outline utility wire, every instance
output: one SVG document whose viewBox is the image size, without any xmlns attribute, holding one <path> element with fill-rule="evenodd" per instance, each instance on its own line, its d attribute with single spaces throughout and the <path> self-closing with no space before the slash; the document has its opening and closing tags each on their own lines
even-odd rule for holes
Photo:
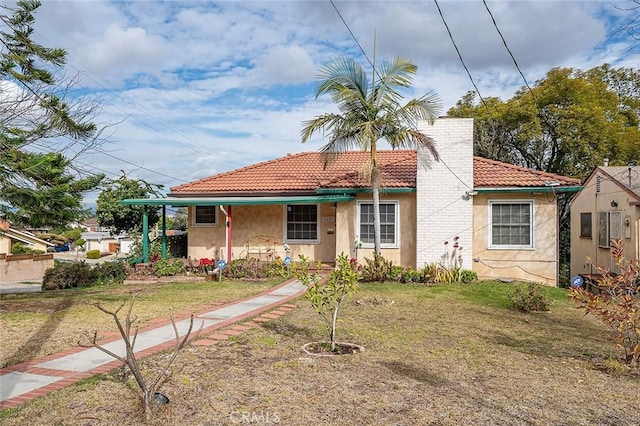
<svg viewBox="0 0 640 426">
<path fill-rule="evenodd" d="M 502 41 L 505 48 L 509 54 L 517 70 L 521 76 L 523 80 L 525 85 L 531 94 L 536 106 L 540 106 L 537 99 L 525 76 L 521 70 L 517 61 L 511 50 L 508 45 L 501 31 L 498 26 L 496 21 L 486 1 L 487 0 L 483 0 L 483 3 L 492 20 L 494 26 Z"/>
<path fill-rule="evenodd" d="M 483 105 L 489 109 L 477 86 L 468 68 L 463 59 L 460 51 L 453 37 L 449 27 L 445 19 L 442 11 L 437 0 L 433 0 L 438 10 L 439 14 L 446 29 L 449 37 L 456 51 L 460 61 L 466 72 L 471 82 Z"/>
<path fill-rule="evenodd" d="M 358 41 L 354 34 L 338 9 L 333 0 L 329 0 L 344 25 L 354 41 L 357 45 L 362 53 L 373 68 L 374 71 L 380 80 L 386 85 L 378 73 L 373 63 L 366 52 Z M 457 179 L 466 187 L 470 190 L 473 189 L 465 182 L 445 163 L 443 159 L 440 159 L 440 162 L 451 172 L 453 176 Z M 459 56 L 474 86 L 484 105 L 484 100 L 480 94 L 479 90 L 473 81 L 469 72 L 465 65 L 458 50 Z M 441 16 L 444 23 L 444 19 L 441 12 Z M 445 26 L 449 29 L 445 21 Z M 449 32 L 450 38 L 452 34 Z M 455 41 L 454 44 L 455 47 Z"/>
</svg>

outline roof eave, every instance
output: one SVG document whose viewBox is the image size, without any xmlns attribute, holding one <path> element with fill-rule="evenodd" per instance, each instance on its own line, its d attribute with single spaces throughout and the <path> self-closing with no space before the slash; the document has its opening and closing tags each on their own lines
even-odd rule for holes
<svg viewBox="0 0 640 426">
<path fill-rule="evenodd" d="M 341 194 L 330 194 L 322 195 L 318 194 L 316 195 L 286 196 L 254 197 L 179 197 L 130 199 L 120 200 L 118 204 L 127 205 L 170 206 L 180 207 L 197 206 L 240 205 L 257 205 L 280 204 L 310 204 L 349 201 L 353 200 L 353 195 Z"/>
<path fill-rule="evenodd" d="M 320 188 L 316 189 L 316 194 L 353 194 L 370 193 L 372 192 L 371 188 Z M 410 187 L 384 187 L 380 189 L 380 193 L 409 193 L 416 192 L 416 188 Z"/>
<path fill-rule="evenodd" d="M 583 186 L 579 185 L 577 186 L 554 186 L 532 187 L 477 187 L 473 190 L 479 193 L 515 193 L 519 192 L 544 193 L 567 193 L 578 192 L 582 190 Z"/>
</svg>

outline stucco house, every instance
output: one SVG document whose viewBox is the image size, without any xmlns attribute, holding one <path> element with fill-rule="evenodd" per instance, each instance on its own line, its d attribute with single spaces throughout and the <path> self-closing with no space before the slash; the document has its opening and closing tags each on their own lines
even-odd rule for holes
<svg viewBox="0 0 640 426">
<path fill-rule="evenodd" d="M 427 152 L 403 150 L 378 152 L 382 176 L 381 211 L 383 256 L 398 264 L 419 268 L 430 262 L 446 262 L 456 248 L 456 256 L 461 255 L 464 269 L 474 269 L 481 278 L 507 277 L 556 285 L 558 280 L 558 219 L 556 195 L 561 192 L 575 192 L 581 188 L 578 180 L 473 156 L 473 119 L 445 118 L 437 119 L 433 126 L 426 124 L 420 129 L 434 139 L 442 161 L 434 163 Z M 317 152 L 303 152 L 264 162 L 173 187 L 167 199 L 123 200 L 123 204 L 188 206 L 188 255 L 193 258 L 222 258 L 226 260 L 249 256 L 284 257 L 288 254 L 294 260 L 301 253 L 321 262 L 333 262 L 336 256 L 343 252 L 362 261 L 373 254 L 372 200 L 369 185 L 357 173 L 370 154 L 366 152 L 346 152 L 325 166 L 324 158 Z"/>
<path fill-rule="evenodd" d="M 36 237 L 32 233 L 11 228 L 9 224 L 6 220 L 0 218 L 0 253 L 11 254 L 11 250 L 14 244 L 19 243 L 24 245 L 34 250 L 38 250 L 46 253 L 47 249 L 55 245 Z"/>
<path fill-rule="evenodd" d="M 573 197 L 571 203 L 571 276 L 597 273 L 597 267 L 602 267 L 614 272 L 619 272 L 611 255 L 611 240 L 622 240 L 624 244 L 624 256 L 628 259 L 638 259 L 640 255 L 640 166 L 610 166 L 606 165 L 596 167 L 584 181 L 582 190 Z"/>
</svg>

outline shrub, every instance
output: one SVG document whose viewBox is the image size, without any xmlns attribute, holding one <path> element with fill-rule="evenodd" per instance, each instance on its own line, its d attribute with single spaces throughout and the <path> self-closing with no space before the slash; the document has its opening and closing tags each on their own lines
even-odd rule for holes
<svg viewBox="0 0 640 426">
<path fill-rule="evenodd" d="M 392 268 L 393 266 L 391 261 L 386 259 L 380 254 L 374 252 L 374 259 L 365 258 L 365 264 L 360 269 L 360 280 L 366 282 L 383 282 L 391 278 Z"/>
<path fill-rule="evenodd" d="M 184 267 L 182 260 L 177 258 L 170 258 L 168 259 L 161 259 L 156 261 L 153 266 L 155 274 L 159 277 L 164 276 L 172 276 L 177 274 L 183 271 Z"/>
<path fill-rule="evenodd" d="M 16 255 L 32 253 L 33 251 L 31 248 L 21 243 L 16 243 L 14 244 L 13 244 L 11 249 L 11 253 Z"/>
<path fill-rule="evenodd" d="M 84 287 L 92 285 L 97 276 L 95 270 L 83 261 L 81 262 L 62 262 L 46 270 L 43 279 L 42 289 L 46 290 L 63 289 L 77 287 Z"/>
<path fill-rule="evenodd" d="M 234 278 L 238 279 L 243 278 L 257 278 L 261 275 L 259 275 L 260 268 L 258 259 L 254 258 L 248 258 L 246 259 L 239 259 L 233 260 L 225 270 L 226 273 L 229 278 Z"/>
<path fill-rule="evenodd" d="M 86 243 L 86 241 L 84 239 L 80 238 L 74 242 L 77 247 L 83 247 Z"/>
<path fill-rule="evenodd" d="M 347 255 L 343 253 L 336 259 L 336 267 L 328 276 L 326 283 L 322 284 L 320 281 L 320 277 L 317 273 L 309 274 L 310 260 L 302 255 L 299 256 L 300 260 L 300 269 L 296 271 L 296 275 L 300 282 L 307 287 L 305 297 L 310 301 L 312 306 L 325 322 L 331 345 L 331 351 L 336 352 L 336 327 L 338 319 L 339 309 L 345 298 L 356 292 L 357 286 L 358 274 L 353 268 Z"/>
<path fill-rule="evenodd" d="M 264 263 L 260 266 L 260 270 L 259 273 L 261 277 L 270 278 L 286 278 L 288 275 L 288 269 L 284 262 L 284 260 L 280 258 L 277 258 L 272 261 Z"/>
<path fill-rule="evenodd" d="M 572 288 L 570 298 L 576 303 L 576 307 L 584 310 L 586 314 L 593 314 L 612 330 L 616 345 L 623 353 L 624 361 L 632 367 L 640 367 L 640 260 L 627 261 L 623 255 L 623 240 L 613 240 L 612 245 L 612 255 L 621 273 L 615 275 L 603 268 L 597 268 L 602 275 L 602 280 L 598 282 L 598 294 L 591 293 L 579 288 Z"/>
<path fill-rule="evenodd" d="M 88 259 L 100 259 L 101 255 L 101 254 L 100 250 L 96 250 L 91 250 L 87 251 L 86 255 Z"/>
<path fill-rule="evenodd" d="M 95 279 L 93 284 L 101 285 L 122 284 L 127 276 L 127 268 L 125 262 L 117 259 L 116 261 L 106 262 L 98 264 L 94 267 Z"/>
<path fill-rule="evenodd" d="M 462 270 L 461 275 L 461 282 L 465 284 L 467 284 L 478 280 L 478 277 L 476 272 L 471 270 Z"/>
<path fill-rule="evenodd" d="M 507 295 L 512 307 L 522 312 L 543 311 L 548 311 L 550 303 L 549 300 L 536 284 L 530 283 L 527 287 L 521 286 L 516 287 L 512 293 Z"/>
</svg>

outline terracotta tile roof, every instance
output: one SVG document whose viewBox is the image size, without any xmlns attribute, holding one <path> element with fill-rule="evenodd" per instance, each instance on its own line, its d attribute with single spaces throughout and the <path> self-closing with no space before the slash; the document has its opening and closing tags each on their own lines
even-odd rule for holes
<svg viewBox="0 0 640 426">
<path fill-rule="evenodd" d="M 559 175 L 530 169 L 498 161 L 486 159 L 481 157 L 474 157 L 474 188 L 480 188 L 533 187 L 542 187 L 547 186 L 551 182 L 557 182 L 559 186 L 573 186 L 580 185 L 580 180 Z"/>
<path fill-rule="evenodd" d="M 344 152 L 324 168 L 324 158 L 320 152 L 306 152 L 294 154 L 201 179 L 171 188 L 171 196 L 203 195 L 241 195 L 313 193 L 318 189 L 347 189 L 368 188 L 369 184 L 357 173 L 369 159 L 369 153 L 360 151 Z M 579 185 L 581 181 L 554 174 L 536 171 L 474 156 L 474 187 L 538 187 L 545 186 L 545 182 L 555 181 L 562 185 Z M 416 151 L 406 150 L 391 151 L 386 150 L 377 152 L 382 174 L 382 186 L 386 188 L 415 188 L 416 183 L 417 156 Z"/>
<path fill-rule="evenodd" d="M 294 154 L 223 173 L 171 188 L 172 195 L 204 194 L 261 193 L 313 193 L 320 188 L 366 188 L 370 186 L 357 174 L 369 158 L 370 153 L 360 151 L 344 152 L 324 168 L 324 158 L 320 152 L 306 152 Z M 416 180 L 416 151 L 378 151 L 378 157 L 382 172 L 382 183 L 384 187 L 405 188 L 414 188 Z"/>
</svg>

